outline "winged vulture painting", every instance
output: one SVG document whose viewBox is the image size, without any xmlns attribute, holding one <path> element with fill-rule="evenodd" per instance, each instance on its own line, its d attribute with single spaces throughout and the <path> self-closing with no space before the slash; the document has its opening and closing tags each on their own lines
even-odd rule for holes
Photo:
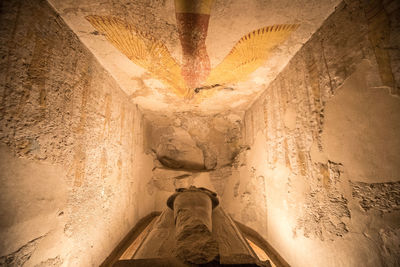
<svg viewBox="0 0 400 267">
<path fill-rule="evenodd" d="M 145 69 L 155 78 L 159 80 L 177 95 L 187 99 L 193 98 L 195 94 L 204 89 L 217 89 L 226 85 L 246 80 L 252 72 L 263 65 L 270 55 L 272 50 L 286 40 L 294 30 L 298 28 L 299 24 L 282 24 L 263 27 L 255 30 L 243 36 L 235 45 L 223 60 L 212 70 L 206 48 L 206 40 L 211 8 L 214 0 L 200 0 L 196 1 L 186 0 L 175 0 L 175 12 L 179 37 L 182 49 L 182 64 L 173 58 L 167 48 L 163 43 L 143 32 L 138 31 L 135 26 L 119 18 L 108 16 L 91 15 L 86 17 L 95 29 L 105 36 L 109 42 L 134 63 Z"/>
</svg>

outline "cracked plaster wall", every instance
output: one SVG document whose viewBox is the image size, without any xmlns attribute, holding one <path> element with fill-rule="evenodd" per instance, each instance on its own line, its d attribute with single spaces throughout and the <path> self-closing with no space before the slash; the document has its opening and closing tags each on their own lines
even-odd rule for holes
<svg viewBox="0 0 400 267">
<path fill-rule="evenodd" d="M 400 140 L 400 126 L 399 71 L 400 41 L 399 21 L 400 6 L 398 1 L 354 1 L 343 2 L 295 56 L 246 113 L 244 119 L 244 141 L 249 147 L 237 156 L 234 174 L 227 179 L 225 187 L 225 208 L 234 218 L 258 231 L 292 266 L 398 266 L 400 257 L 400 215 L 399 208 L 400 186 Z"/>
<path fill-rule="evenodd" d="M 154 202 L 144 189 L 153 165 L 152 158 L 143 153 L 143 116 L 139 109 L 130 103 L 126 95 L 46 2 L 41 0 L 23 1 L 2 1 L 0 19 L 0 89 L 1 93 L 0 126 L 0 266 L 98 266 L 138 220 L 154 210 Z"/>
</svg>

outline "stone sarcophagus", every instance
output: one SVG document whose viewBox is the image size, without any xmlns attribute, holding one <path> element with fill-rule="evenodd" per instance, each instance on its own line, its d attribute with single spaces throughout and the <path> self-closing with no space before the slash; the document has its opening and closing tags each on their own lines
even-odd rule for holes
<svg viewBox="0 0 400 267">
<path fill-rule="evenodd" d="M 113 266 L 119 267 L 124 266 L 271 266 L 269 260 L 261 262 L 230 216 L 226 214 L 220 206 L 216 193 L 204 188 L 189 187 L 177 189 L 175 193 L 168 198 L 167 207 L 155 221 L 132 253 L 129 258 L 117 261 Z"/>
</svg>

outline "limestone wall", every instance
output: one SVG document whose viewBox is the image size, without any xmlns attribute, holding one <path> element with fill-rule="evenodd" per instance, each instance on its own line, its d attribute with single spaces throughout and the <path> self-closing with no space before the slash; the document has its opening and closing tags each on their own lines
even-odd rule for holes
<svg viewBox="0 0 400 267">
<path fill-rule="evenodd" d="M 212 116 L 196 114 L 188 112 L 176 113 L 172 116 L 156 114 L 145 114 L 147 124 L 146 131 L 146 147 L 152 153 L 154 160 L 154 168 L 152 172 L 152 176 L 147 185 L 147 190 L 156 200 L 156 210 L 163 210 L 166 206 L 166 200 L 177 188 L 190 186 L 205 187 L 216 192 L 222 197 L 226 182 L 232 174 L 232 166 L 236 157 L 243 148 L 242 143 L 243 112 L 239 113 L 229 111 Z"/>
<path fill-rule="evenodd" d="M 139 109 L 131 104 L 128 97 L 115 82 L 45 1 L 40 0 L 18 1 L 1 1 L 0 28 L 0 144 L 0 266 L 98 266 L 138 220 L 154 210 L 154 203 L 145 189 L 146 179 L 151 178 L 152 158 L 143 153 L 143 116 Z"/>
<path fill-rule="evenodd" d="M 400 56 L 399 1 L 366 1 L 344 1 L 303 47 L 246 113 L 244 123 L 246 144 L 251 148 L 238 156 L 238 167 L 227 183 L 223 203 L 227 211 L 237 220 L 253 228 L 263 235 L 280 254 L 293 266 L 398 266 L 400 257 L 400 138 L 399 60 Z"/>
</svg>

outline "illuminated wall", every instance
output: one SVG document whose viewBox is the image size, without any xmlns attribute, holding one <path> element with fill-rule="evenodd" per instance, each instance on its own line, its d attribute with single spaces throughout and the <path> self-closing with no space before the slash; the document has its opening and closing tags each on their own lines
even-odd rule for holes
<svg viewBox="0 0 400 267">
<path fill-rule="evenodd" d="M 45 1 L 2 1 L 0 24 L 1 103 L 0 132 L 0 266 L 35 266 L 39 264 L 57 266 L 98 266 L 139 219 L 154 210 L 152 200 L 143 189 L 146 183 L 146 178 L 151 176 L 152 160 L 143 154 L 143 117 L 141 111 L 129 102 L 129 98 L 69 29 Z"/>
<path fill-rule="evenodd" d="M 400 264 L 400 209 L 399 205 L 400 197 L 400 143 L 399 54 L 399 5 L 392 1 L 384 5 L 378 1 L 362 4 L 357 1 L 345 2 L 327 20 L 246 113 L 244 122 L 246 143 L 251 147 L 239 157 L 240 163 L 236 175 L 231 177 L 229 183 L 230 201 L 225 201 L 225 208 L 239 221 L 259 231 L 280 254 L 293 266 L 396 266 Z"/>
<path fill-rule="evenodd" d="M 1 2 L 0 32 L 0 265 L 98 266 L 104 260 L 139 219 L 153 211 L 165 209 L 165 199 L 177 188 L 191 185 L 204 186 L 218 193 L 221 206 L 237 221 L 257 231 L 293 266 L 400 266 L 400 174 L 400 101 L 399 96 L 400 74 L 400 26 L 398 1 L 346 1 L 340 5 L 245 113 L 240 110 L 230 110 L 210 115 L 188 112 L 167 113 L 143 112 L 136 106 L 45 1 L 6 1 Z"/>
</svg>

